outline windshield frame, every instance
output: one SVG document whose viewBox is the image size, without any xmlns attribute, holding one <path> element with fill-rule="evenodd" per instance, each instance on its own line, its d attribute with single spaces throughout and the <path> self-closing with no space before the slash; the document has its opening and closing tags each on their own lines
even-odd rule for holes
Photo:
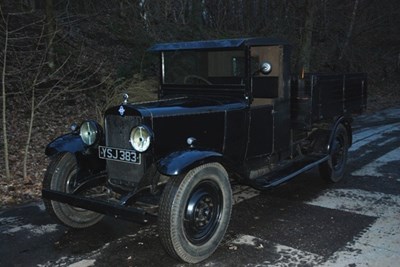
<svg viewBox="0 0 400 267">
<path fill-rule="evenodd" d="M 240 89 L 245 89 L 248 75 L 248 69 L 247 56 L 248 54 L 247 49 L 239 48 L 224 48 L 222 49 L 195 49 L 181 50 L 165 51 L 161 51 L 160 56 L 161 67 L 160 70 L 160 85 L 167 88 L 171 87 L 188 88 L 198 88 L 233 89 L 237 90 Z M 240 69 L 241 75 L 234 75 L 234 73 L 227 75 L 216 74 L 215 76 L 204 75 L 206 79 L 203 80 L 208 80 L 208 78 L 229 78 L 239 80 L 240 78 L 240 82 L 225 83 L 221 82 L 211 82 L 210 80 L 210 84 L 205 83 L 207 82 L 199 83 L 170 82 L 166 81 L 171 78 L 168 76 L 167 71 L 168 66 L 167 59 L 169 53 L 173 53 L 177 54 L 182 53 L 184 56 L 184 53 L 193 53 L 193 55 L 196 53 L 204 53 L 204 56 L 209 56 L 210 51 L 212 53 L 221 53 L 219 54 L 228 53 L 227 57 L 231 57 L 232 61 L 236 58 L 242 58 L 244 66 Z M 233 69 L 233 62 L 230 66 L 230 64 L 226 65 L 227 70 L 224 70 L 225 73 Z M 193 72 L 193 76 L 200 76 L 199 73 Z M 206 66 L 206 70 L 209 74 L 210 71 L 209 66 Z M 174 64 L 172 61 L 170 64 Z M 182 79 L 183 76 L 179 78 Z"/>
</svg>

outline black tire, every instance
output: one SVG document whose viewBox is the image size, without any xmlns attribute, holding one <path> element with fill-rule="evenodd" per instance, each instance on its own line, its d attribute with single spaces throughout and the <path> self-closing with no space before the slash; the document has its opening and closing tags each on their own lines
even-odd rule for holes
<svg viewBox="0 0 400 267">
<path fill-rule="evenodd" d="M 68 153 L 60 153 L 53 158 L 48 167 L 43 182 L 43 188 L 67 193 L 71 192 L 76 185 L 76 176 L 78 168 L 75 155 Z M 74 228 L 87 228 L 99 222 L 104 216 L 104 215 L 98 213 L 75 207 L 60 202 L 44 199 L 45 207 L 48 213 L 52 215 L 56 220 L 65 225 Z"/>
<path fill-rule="evenodd" d="M 347 160 L 348 154 L 349 140 L 347 131 L 344 125 L 340 124 L 336 129 L 333 140 L 332 141 L 331 148 L 328 161 L 324 162 L 319 165 L 319 169 L 321 177 L 328 181 L 334 183 L 340 181 L 344 176 L 345 167 Z"/>
<path fill-rule="evenodd" d="M 180 176 L 171 177 L 164 190 L 161 198 L 158 223 L 161 242 L 166 250 L 171 256 L 189 263 L 196 263 L 206 259 L 214 252 L 223 238 L 228 226 L 230 219 L 232 207 L 232 193 L 228 175 L 224 168 L 219 163 L 209 163 L 193 169 L 187 173 L 184 177 Z"/>
</svg>

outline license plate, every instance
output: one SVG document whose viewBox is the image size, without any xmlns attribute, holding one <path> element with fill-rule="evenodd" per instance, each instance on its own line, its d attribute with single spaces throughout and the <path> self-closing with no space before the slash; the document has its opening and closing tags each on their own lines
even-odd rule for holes
<svg viewBox="0 0 400 267">
<path fill-rule="evenodd" d="M 99 157 L 103 159 L 111 160 L 129 163 L 137 164 L 141 164 L 141 156 L 136 151 L 132 150 L 121 149 L 113 148 L 109 147 L 99 146 Z"/>
</svg>

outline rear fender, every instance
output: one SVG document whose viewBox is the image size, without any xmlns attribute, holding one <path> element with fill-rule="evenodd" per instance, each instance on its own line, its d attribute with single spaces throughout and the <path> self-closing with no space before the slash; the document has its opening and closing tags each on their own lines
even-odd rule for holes
<svg viewBox="0 0 400 267">
<path fill-rule="evenodd" d="M 213 162 L 223 162 L 223 157 L 220 153 L 213 151 L 191 150 L 180 151 L 174 152 L 168 155 L 157 162 L 157 168 L 160 173 L 167 176 L 174 176 L 179 175 L 188 171 L 191 169 L 203 164 Z"/>
<path fill-rule="evenodd" d="M 343 117 L 339 117 L 341 118 L 337 119 L 332 128 L 331 131 L 330 135 L 327 149 L 329 154 L 331 151 L 331 145 L 333 141 L 337 127 L 341 124 L 343 124 L 346 129 L 348 138 L 348 140 L 349 148 L 352 144 L 352 136 L 351 119 Z"/>
<path fill-rule="evenodd" d="M 313 141 L 313 151 L 319 153 L 330 154 L 332 146 L 331 145 L 338 127 L 341 123 L 346 129 L 349 143 L 349 148 L 352 143 L 352 133 L 351 122 L 352 122 L 351 118 L 340 117 L 328 126 L 328 127 L 319 129 L 312 133 L 310 137 Z"/>
</svg>

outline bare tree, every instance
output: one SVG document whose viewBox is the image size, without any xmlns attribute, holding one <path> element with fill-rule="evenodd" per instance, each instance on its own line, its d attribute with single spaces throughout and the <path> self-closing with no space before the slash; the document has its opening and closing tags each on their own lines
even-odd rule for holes
<svg viewBox="0 0 400 267">
<path fill-rule="evenodd" d="M 48 36 L 47 24 L 46 19 L 40 19 L 31 23 L 26 24 L 23 13 L 11 14 L 14 22 L 19 22 L 13 24 L 13 29 L 10 29 L 9 18 L 10 14 L 7 15 L 7 19 L 3 19 L 5 23 L 5 45 L 2 63 L 2 101 L 3 105 L 2 119 L 6 176 L 8 179 L 10 176 L 9 153 L 7 135 L 7 126 L 8 118 L 6 117 L 7 97 L 6 86 L 18 88 L 19 92 L 12 92 L 20 95 L 17 101 L 24 101 L 23 106 L 28 108 L 28 125 L 26 131 L 26 138 L 23 147 L 23 176 L 24 180 L 29 180 L 27 167 L 33 131 L 36 115 L 40 110 L 40 108 L 63 95 L 70 93 L 75 93 L 94 88 L 100 85 L 103 82 L 94 82 L 95 76 L 98 72 L 101 66 L 94 66 L 90 64 L 80 64 L 80 52 L 77 57 L 70 54 L 65 56 L 61 62 L 58 62 L 53 59 L 49 59 L 49 49 L 52 49 L 52 45 L 46 45 L 48 40 L 54 40 L 56 32 L 51 30 L 51 36 Z M 52 60 L 54 65 L 50 68 L 49 60 Z M 23 130 L 23 126 L 18 128 Z M 70 61 L 73 57 L 73 63 Z"/>
<path fill-rule="evenodd" d="M 303 8 L 305 16 L 303 31 L 302 32 L 300 48 L 299 59 L 298 65 L 303 71 L 308 72 L 310 71 L 310 66 L 312 46 L 313 29 L 314 21 L 315 8 L 315 4 L 313 0 L 305 0 Z"/>
<path fill-rule="evenodd" d="M 23 8 L 24 9 L 28 11 L 34 11 L 36 9 L 36 5 L 35 0 L 21 0 L 21 4 Z"/>
<path fill-rule="evenodd" d="M 8 22 L 8 17 L 4 19 L 2 11 L 0 6 L 0 13 L 4 23 L 4 31 L 5 35 L 3 55 L 2 74 L 2 119 L 3 139 L 4 153 L 5 175 L 6 179 L 10 179 L 11 175 L 10 173 L 9 160 L 8 142 L 7 131 L 7 118 L 6 111 L 7 113 L 6 105 L 7 101 L 6 86 L 6 75 L 7 57 L 9 37 Z"/>
<path fill-rule="evenodd" d="M 48 60 L 48 65 L 51 70 L 54 70 L 55 66 L 55 55 L 54 51 L 53 42 L 55 36 L 56 24 L 55 16 L 54 15 L 53 0 L 46 0 L 46 12 L 47 32 L 47 44 L 48 48 L 47 49 L 48 53 L 47 55 L 48 57 L 47 62 Z"/>
<path fill-rule="evenodd" d="M 70 59 L 70 57 L 66 58 L 62 64 L 47 76 L 44 72 L 44 66 L 47 65 L 45 60 L 47 52 L 44 52 L 41 60 L 38 65 L 37 69 L 30 86 L 24 90 L 31 96 L 27 100 L 30 108 L 29 125 L 27 131 L 27 136 L 24 149 L 23 170 L 23 174 L 24 180 L 27 180 L 28 175 L 27 170 L 28 157 L 32 136 L 32 132 L 36 114 L 42 106 L 47 104 L 63 95 L 70 93 L 75 93 L 80 91 L 92 89 L 101 85 L 102 82 L 90 86 L 88 83 L 99 70 L 102 66 L 98 66 L 92 71 L 88 71 L 94 66 L 89 66 L 85 68 L 79 68 L 79 67 L 68 70 L 66 66 Z M 56 79 L 56 81 L 50 88 L 46 88 L 46 92 L 39 94 L 37 88 L 52 79 Z"/>
<path fill-rule="evenodd" d="M 359 0 L 355 0 L 354 3 L 351 17 L 348 29 L 345 40 L 343 45 L 339 56 L 339 60 L 343 60 L 342 59 L 348 46 L 353 33 L 354 26 L 356 19 L 358 6 L 359 4 Z"/>
</svg>

